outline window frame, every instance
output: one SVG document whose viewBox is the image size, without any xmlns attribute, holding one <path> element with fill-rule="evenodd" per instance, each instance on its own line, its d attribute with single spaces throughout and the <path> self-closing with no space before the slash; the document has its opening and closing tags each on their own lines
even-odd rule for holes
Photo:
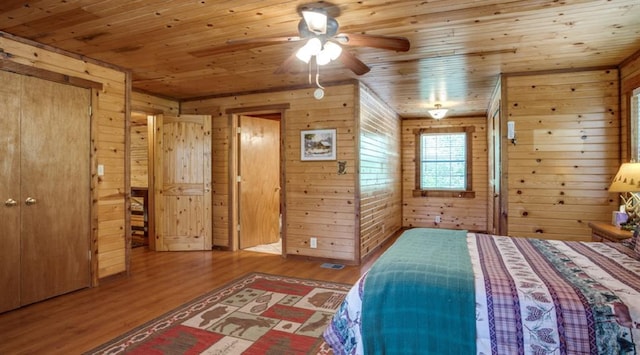
<svg viewBox="0 0 640 355">
<path fill-rule="evenodd" d="M 414 130 L 415 138 L 415 155 L 414 159 L 415 165 L 415 184 L 413 192 L 413 197 L 447 197 L 470 198 L 475 198 L 475 193 L 472 189 L 472 171 L 473 166 L 472 162 L 473 158 L 472 151 L 473 132 L 475 132 L 475 126 L 466 126 L 463 127 L 422 128 Z M 452 190 L 422 189 L 420 185 L 421 178 L 422 146 L 422 134 L 441 134 L 445 133 L 465 133 L 466 139 L 466 186 L 464 190 Z"/>
<path fill-rule="evenodd" d="M 640 140 L 639 136 L 640 124 L 640 87 L 634 89 L 630 91 L 629 108 L 630 134 L 630 161 L 634 162 L 638 162 L 640 158 Z"/>
</svg>

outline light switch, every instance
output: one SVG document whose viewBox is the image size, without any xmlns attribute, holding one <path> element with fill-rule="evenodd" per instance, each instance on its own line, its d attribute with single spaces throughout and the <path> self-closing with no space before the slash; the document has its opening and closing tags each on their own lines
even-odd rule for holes
<svg viewBox="0 0 640 355">
<path fill-rule="evenodd" d="M 98 176 L 104 176 L 104 166 L 105 165 L 99 164 L 97 168 L 97 172 Z"/>
</svg>

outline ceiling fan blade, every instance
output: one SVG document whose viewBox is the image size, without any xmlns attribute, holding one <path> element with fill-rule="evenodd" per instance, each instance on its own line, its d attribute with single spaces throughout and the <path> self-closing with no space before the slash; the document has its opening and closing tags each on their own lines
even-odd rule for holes
<svg viewBox="0 0 640 355">
<path fill-rule="evenodd" d="M 357 75 L 362 75 L 368 73 L 370 70 L 370 68 L 360 60 L 352 54 L 347 51 L 342 51 L 341 55 L 338 58 L 339 61 Z"/>
<path fill-rule="evenodd" d="M 294 42 L 302 40 L 302 38 L 298 36 L 285 36 L 281 37 L 259 37 L 255 38 L 237 39 L 227 40 L 227 44 L 231 45 L 236 44 L 259 43 L 283 42 Z"/>
<path fill-rule="evenodd" d="M 295 36 L 290 36 L 286 37 L 278 37 L 260 38 L 228 40 L 226 45 L 223 45 L 189 52 L 189 54 L 199 58 L 201 57 L 214 56 L 214 55 L 228 53 L 241 50 L 246 50 L 259 47 L 268 46 L 285 42 L 293 42 L 302 40 L 302 38 Z"/>
<path fill-rule="evenodd" d="M 360 34 L 340 33 L 334 37 L 338 43 L 351 46 L 360 46 L 407 52 L 410 48 L 410 43 L 408 39 L 403 37 L 401 37 Z"/>
</svg>

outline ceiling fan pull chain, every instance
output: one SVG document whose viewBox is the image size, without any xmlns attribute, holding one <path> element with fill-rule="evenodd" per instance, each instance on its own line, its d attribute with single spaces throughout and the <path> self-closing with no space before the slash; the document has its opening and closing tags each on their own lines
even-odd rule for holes
<svg viewBox="0 0 640 355">
<path fill-rule="evenodd" d="M 319 80 L 319 67 L 321 66 L 317 65 L 316 66 L 316 74 L 315 78 L 316 80 L 316 84 L 318 87 L 319 88 L 324 89 L 324 87 L 320 85 Z"/>
<path fill-rule="evenodd" d="M 319 82 L 319 66 L 316 62 L 316 84 L 318 88 L 314 91 L 314 98 L 318 100 L 322 99 L 324 96 L 324 87 L 321 86 Z"/>
</svg>

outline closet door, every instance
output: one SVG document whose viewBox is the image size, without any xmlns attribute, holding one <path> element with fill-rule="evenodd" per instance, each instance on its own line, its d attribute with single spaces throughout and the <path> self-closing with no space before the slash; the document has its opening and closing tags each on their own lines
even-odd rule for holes
<svg viewBox="0 0 640 355">
<path fill-rule="evenodd" d="M 21 108 L 22 112 L 21 121 L 21 232 L 22 251 L 21 258 L 21 304 L 24 305 L 82 288 L 90 286 L 90 143 L 89 90 L 24 76 L 23 81 Z"/>
<path fill-rule="evenodd" d="M 0 71 L 0 125 L 1 129 L 0 142 L 0 276 L 0 312 L 16 308 L 20 306 L 20 169 L 20 99 L 21 77 L 4 71 Z"/>
</svg>

